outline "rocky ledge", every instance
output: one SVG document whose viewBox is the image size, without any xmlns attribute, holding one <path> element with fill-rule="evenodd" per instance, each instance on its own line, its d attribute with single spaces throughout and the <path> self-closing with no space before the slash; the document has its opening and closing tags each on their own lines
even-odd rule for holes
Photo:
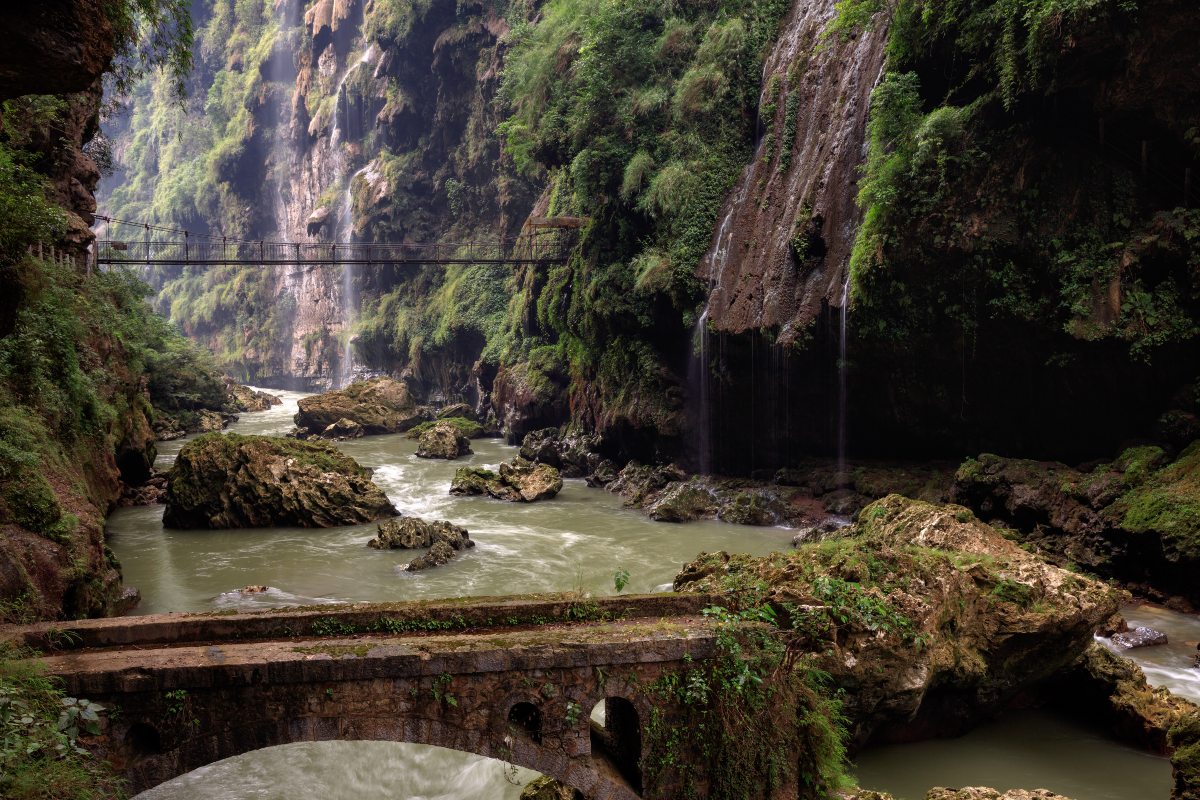
<svg viewBox="0 0 1200 800">
<path fill-rule="evenodd" d="M 218 529 L 288 526 L 318 528 L 360 524 L 390 517 L 398 513 L 386 496 L 371 480 L 372 472 L 328 444 L 255 436 L 209 434 L 191 441 L 181 451 L 169 476 L 163 524 L 167 528 Z"/>
<path fill-rule="evenodd" d="M 282 399 L 275 395 L 252 389 L 226 378 L 226 388 L 229 399 L 229 404 L 237 411 L 250 413 L 265 411 L 282 404 Z"/>
<path fill-rule="evenodd" d="M 500 464 L 499 473 L 479 468 L 461 468 L 455 474 L 450 491 L 451 495 L 468 496 L 479 496 L 484 495 L 511 502 L 534 502 L 555 497 L 563 488 L 563 480 L 558 470 L 546 464 L 535 464 L 517 457 L 513 462 Z"/>
<path fill-rule="evenodd" d="M 1015 695 L 1070 668 L 1092 642 L 1092 632 L 1118 609 L 1118 593 L 1099 581 L 1045 563 L 976 518 L 968 509 L 890 496 L 865 508 L 856 525 L 821 543 L 802 545 L 797 552 L 759 557 L 707 553 L 685 567 L 675 581 L 675 590 L 722 593 L 733 608 L 770 604 L 796 640 L 795 646 L 812 653 L 816 667 L 831 673 L 834 685 L 844 688 L 844 710 L 853 742 L 907 740 L 957 734 L 1004 707 Z"/>
<path fill-rule="evenodd" d="M 469 439 L 453 424 L 447 421 L 439 421 L 420 434 L 416 454 L 419 458 L 453 460 L 472 453 Z"/>
<path fill-rule="evenodd" d="M 1118 580 L 1159 600 L 1176 594 L 1200 605 L 1200 583 L 1194 579 L 1200 566 L 1200 440 L 1172 458 L 1161 447 L 1133 447 L 1114 461 L 1085 471 L 1057 463 L 1004 458 L 989 454 L 967 461 L 957 472 L 953 498 L 973 509 L 983 518 L 997 520 L 1016 530 L 1026 542 L 1049 555 Z"/>
<path fill-rule="evenodd" d="M 357 424 L 365 435 L 379 435 L 405 432 L 429 418 L 429 411 L 417 405 L 405 383 L 388 378 L 376 378 L 368 381 L 356 382 L 343 389 L 301 399 L 295 420 L 300 436 L 322 436 L 329 428 L 347 421 Z"/>
</svg>

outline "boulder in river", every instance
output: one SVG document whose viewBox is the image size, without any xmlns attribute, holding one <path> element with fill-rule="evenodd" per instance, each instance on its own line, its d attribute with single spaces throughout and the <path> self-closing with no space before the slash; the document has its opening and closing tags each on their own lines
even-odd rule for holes
<svg viewBox="0 0 1200 800">
<path fill-rule="evenodd" d="M 327 443 L 255 436 L 208 434 L 184 445 L 169 476 L 163 525 L 168 528 L 228 529 L 288 526 L 319 528 L 359 524 L 394 516 L 397 512 L 386 496 L 371 480 L 372 472 Z"/>
<path fill-rule="evenodd" d="M 301 399 L 298 404 L 299 410 L 295 417 L 296 425 L 314 434 L 321 434 L 328 428 L 344 419 L 359 424 L 366 435 L 401 433 L 428 419 L 428 410 L 417 405 L 405 383 L 385 377 L 354 383 L 343 389 Z"/>
<path fill-rule="evenodd" d="M 443 565 L 452 560 L 457 555 L 457 551 L 447 543 L 442 540 L 433 545 L 429 552 L 414 559 L 405 567 L 406 571 L 415 572 Z"/>
<path fill-rule="evenodd" d="M 421 458 L 434 459 L 453 460 L 472 453 L 469 439 L 454 425 L 446 421 L 439 421 L 420 434 L 416 455 Z"/>
<path fill-rule="evenodd" d="M 265 392 L 252 389 L 227 378 L 225 384 L 229 400 L 228 405 L 233 409 L 240 412 L 259 412 L 269 410 L 272 406 L 282 405 L 282 398 Z"/>
<path fill-rule="evenodd" d="M 510 463 L 502 463 L 498 474 L 489 470 L 477 468 L 462 468 L 457 471 L 450 490 L 451 494 L 460 496 L 487 495 L 497 499 L 513 502 L 532 502 L 553 498 L 562 490 L 563 482 L 558 470 L 548 465 L 536 464 L 518 458 Z"/>
<path fill-rule="evenodd" d="M 1101 582 L 1045 563 L 960 506 L 933 504 L 893 495 L 864 508 L 857 524 L 820 543 L 803 544 L 794 552 L 761 557 L 707 553 L 685 567 L 675 580 L 675 590 L 729 595 L 727 607 L 749 607 L 766 603 L 787 611 L 797 650 L 810 652 L 814 667 L 826 671 L 845 692 L 843 705 L 853 742 L 859 745 L 871 737 L 914 739 L 957 734 L 1000 710 L 1022 691 L 1071 667 L 1091 643 L 1094 629 L 1118 610 L 1118 592 Z"/>
<path fill-rule="evenodd" d="M 1127 649 L 1167 645 L 1169 642 L 1167 634 L 1161 632 L 1145 626 L 1138 626 L 1132 630 L 1115 633 L 1111 640 L 1115 646 Z"/>
<path fill-rule="evenodd" d="M 377 549 L 427 549 L 439 542 L 445 542 L 456 550 L 473 548 L 476 544 L 469 537 L 467 530 L 446 521 L 426 521 L 416 517 L 401 517 L 379 523 L 377 536 L 368 543 L 370 547 Z"/>
</svg>

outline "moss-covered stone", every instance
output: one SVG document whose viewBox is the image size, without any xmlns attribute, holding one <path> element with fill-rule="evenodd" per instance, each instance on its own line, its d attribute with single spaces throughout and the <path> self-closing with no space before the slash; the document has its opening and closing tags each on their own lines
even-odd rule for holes
<svg viewBox="0 0 1200 800">
<path fill-rule="evenodd" d="M 1188 715 L 1169 730 L 1168 742 L 1173 751 L 1171 758 L 1174 775 L 1174 785 L 1171 800 L 1200 800 L 1200 712 Z"/>
<path fill-rule="evenodd" d="M 318 435 L 331 426 L 344 418 L 360 424 L 367 435 L 401 433 L 428 419 L 428 411 L 418 407 L 405 383 L 388 378 L 376 378 L 368 381 L 356 382 L 343 389 L 301 399 L 295 419 L 296 425 Z"/>
<path fill-rule="evenodd" d="M 456 472 L 450 491 L 453 495 L 487 495 L 497 499 L 513 502 L 533 502 L 552 498 L 560 492 L 563 486 L 562 478 L 558 470 L 545 464 L 535 464 L 518 458 L 511 462 L 502 463 L 498 474 L 485 469 L 473 468 L 462 468 Z"/>
<path fill-rule="evenodd" d="M 421 458 L 453 460 L 472 453 L 470 442 L 467 436 L 463 435 L 457 427 L 445 421 L 439 421 L 430 428 L 421 433 L 418 439 L 418 447 L 416 455 Z"/>
<path fill-rule="evenodd" d="M 908 738 L 956 733 L 999 708 L 1016 693 L 1071 666 L 1092 641 L 1092 630 L 1117 610 L 1118 594 L 1104 584 L 1046 564 L 964 509 L 891 496 L 866 507 L 856 525 L 821 543 L 801 545 L 795 553 L 761 557 L 708 553 L 685 567 L 674 583 L 678 591 L 718 592 L 735 609 L 770 604 L 782 625 L 794 631 L 803 648 L 818 655 L 817 662 L 845 692 L 844 707 L 856 743 L 873 734 Z"/>
<path fill-rule="evenodd" d="M 1172 459 L 1156 445 L 1128 449 L 1112 462 L 1083 472 L 1059 463 L 1006 458 L 988 454 L 966 461 L 957 472 L 953 497 L 988 518 L 1005 522 L 1021 537 L 1057 558 L 1162 594 L 1181 594 L 1194 601 L 1200 600 L 1200 587 L 1192 577 L 1200 562 L 1200 442 L 1196 442 Z"/>
<path fill-rule="evenodd" d="M 163 525 L 174 528 L 210 528 L 217 529 L 283 526 L 322 527 L 361 524 L 397 514 L 387 497 L 371 480 L 371 472 L 329 444 L 256 436 L 210 434 L 193 440 L 183 447 L 169 476 Z"/>
<path fill-rule="evenodd" d="M 419 439 L 421 435 L 438 425 L 446 424 L 451 426 L 460 434 L 469 439 L 475 439 L 482 438 L 485 434 L 484 426 L 475 420 L 462 417 L 439 417 L 439 419 L 420 423 L 407 432 L 407 437 L 413 439 Z"/>
</svg>

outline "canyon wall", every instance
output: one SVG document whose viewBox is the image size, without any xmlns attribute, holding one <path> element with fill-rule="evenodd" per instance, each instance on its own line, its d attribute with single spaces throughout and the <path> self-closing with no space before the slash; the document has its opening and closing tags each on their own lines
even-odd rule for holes
<svg viewBox="0 0 1200 800">
<path fill-rule="evenodd" d="M 923 0 L 777 0 L 680 7 L 675 3 L 471 2 L 392 0 L 262 0 L 253 19 L 216 0 L 202 19 L 192 97 L 181 111 L 152 80 L 133 92 L 131 115 L 111 132 L 123 165 L 102 204 L 116 217 L 165 222 L 222 237 L 439 242 L 513 236 L 529 215 L 582 218 L 574 256 L 564 265 L 404 269 L 172 272 L 154 276 L 161 308 L 239 377 L 275 385 L 329 386 L 370 370 L 403 376 L 423 398 L 491 406 L 516 439 L 532 428 L 561 422 L 596 431 L 613 456 L 684 460 L 704 470 L 751 472 L 785 465 L 802 454 L 961 455 L 983 449 L 1080 460 L 1109 454 L 1125 441 L 1155 435 L 1164 411 L 1186 414 L 1200 328 L 1193 247 L 1197 109 L 1195 67 L 1177 55 L 1196 25 L 1180 2 L 1035 3 L 1024 18 L 989 0 L 934 15 Z"/>
</svg>

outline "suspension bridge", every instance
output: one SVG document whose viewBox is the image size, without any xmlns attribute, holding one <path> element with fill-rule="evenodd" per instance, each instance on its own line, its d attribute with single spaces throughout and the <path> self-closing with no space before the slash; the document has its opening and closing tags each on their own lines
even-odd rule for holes
<svg viewBox="0 0 1200 800">
<path fill-rule="evenodd" d="M 576 242 L 575 232 L 585 222 L 581 218 L 567 217 L 532 219 L 517 238 L 451 243 L 270 242 L 242 240 L 191 234 L 186 231 L 141 223 L 129 223 L 98 215 L 97 219 L 116 225 L 125 225 L 142 229 L 142 239 L 107 239 L 95 241 L 91 261 L 95 267 L 127 266 L 236 267 L 312 266 L 412 266 L 465 264 L 542 265 L 565 263 Z"/>
</svg>

